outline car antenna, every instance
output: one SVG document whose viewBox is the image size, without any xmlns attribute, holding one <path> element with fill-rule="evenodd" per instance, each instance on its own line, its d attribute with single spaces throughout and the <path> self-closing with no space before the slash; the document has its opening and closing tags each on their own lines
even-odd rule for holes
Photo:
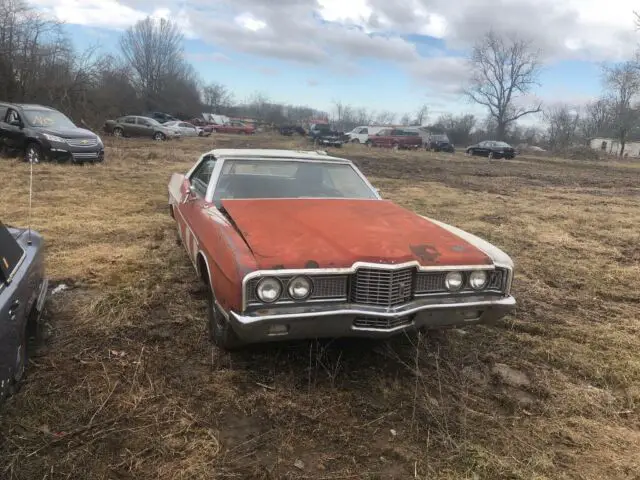
<svg viewBox="0 0 640 480">
<path fill-rule="evenodd" d="M 33 174 L 33 161 L 30 160 L 29 164 L 30 164 L 29 192 L 29 196 L 28 219 L 28 233 L 27 244 L 32 246 L 31 229 L 31 220 L 32 200 L 32 196 Z"/>
</svg>

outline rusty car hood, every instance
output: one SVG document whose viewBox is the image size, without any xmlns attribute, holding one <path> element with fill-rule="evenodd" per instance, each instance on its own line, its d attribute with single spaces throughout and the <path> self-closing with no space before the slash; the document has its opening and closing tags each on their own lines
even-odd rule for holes
<svg viewBox="0 0 640 480">
<path fill-rule="evenodd" d="M 250 248 L 259 269 L 332 268 L 350 267 L 357 261 L 393 264 L 417 261 L 424 266 L 436 266 L 489 265 L 493 263 L 485 253 L 454 234 L 417 214 L 386 200 L 314 199 L 245 199 L 239 200 L 222 200 L 222 206 Z"/>
</svg>

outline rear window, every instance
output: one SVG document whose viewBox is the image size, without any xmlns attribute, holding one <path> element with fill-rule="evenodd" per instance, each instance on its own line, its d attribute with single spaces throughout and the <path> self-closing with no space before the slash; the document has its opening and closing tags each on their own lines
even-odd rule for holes
<svg viewBox="0 0 640 480">
<path fill-rule="evenodd" d="M 22 259 L 24 252 L 22 248 L 4 224 L 0 221 L 0 278 L 2 282 L 6 282 L 10 281 L 18 267 Z"/>
</svg>

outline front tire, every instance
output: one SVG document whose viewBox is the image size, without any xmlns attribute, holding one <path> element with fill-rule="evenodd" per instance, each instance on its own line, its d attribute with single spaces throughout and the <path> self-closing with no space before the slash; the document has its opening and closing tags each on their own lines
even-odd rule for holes
<svg viewBox="0 0 640 480">
<path fill-rule="evenodd" d="M 123 129 L 118 127 L 119 128 L 114 128 L 113 132 L 113 136 L 115 137 L 122 138 L 124 135 Z"/>
<path fill-rule="evenodd" d="M 208 326 L 209 338 L 215 345 L 224 350 L 229 351 L 237 350 L 243 346 L 243 342 L 239 339 L 237 335 L 223 315 L 219 310 L 216 304 L 214 294 L 210 285 L 207 285 L 207 302 Z"/>
<path fill-rule="evenodd" d="M 491 160 L 495 159 L 495 156 L 493 152 L 489 152 L 488 157 L 489 160 Z"/>
<path fill-rule="evenodd" d="M 153 136 L 153 140 L 158 141 L 162 141 L 166 139 L 166 136 L 161 132 L 156 132 Z"/>
</svg>

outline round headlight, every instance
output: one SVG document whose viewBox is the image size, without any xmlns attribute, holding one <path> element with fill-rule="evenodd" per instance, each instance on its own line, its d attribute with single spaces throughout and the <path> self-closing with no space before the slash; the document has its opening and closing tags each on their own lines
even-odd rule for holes
<svg viewBox="0 0 640 480">
<path fill-rule="evenodd" d="M 461 289 L 463 285 L 464 278 L 461 272 L 454 271 L 447 273 L 445 280 L 445 284 L 447 289 L 451 291 L 456 291 Z"/>
<path fill-rule="evenodd" d="M 281 282 L 277 279 L 272 277 L 266 277 L 259 282 L 256 288 L 257 295 L 260 300 L 266 303 L 271 303 L 276 301 L 280 296 L 282 292 L 282 286 Z"/>
<path fill-rule="evenodd" d="M 302 276 L 298 276 L 290 280 L 288 284 L 288 292 L 291 297 L 296 300 L 302 300 L 306 298 L 310 295 L 311 291 L 311 283 L 309 279 Z"/>
<path fill-rule="evenodd" d="M 469 276 L 469 283 L 471 287 L 475 290 L 479 290 L 483 289 L 486 285 L 488 280 L 488 276 L 485 270 L 478 270 L 472 272 Z"/>
</svg>

